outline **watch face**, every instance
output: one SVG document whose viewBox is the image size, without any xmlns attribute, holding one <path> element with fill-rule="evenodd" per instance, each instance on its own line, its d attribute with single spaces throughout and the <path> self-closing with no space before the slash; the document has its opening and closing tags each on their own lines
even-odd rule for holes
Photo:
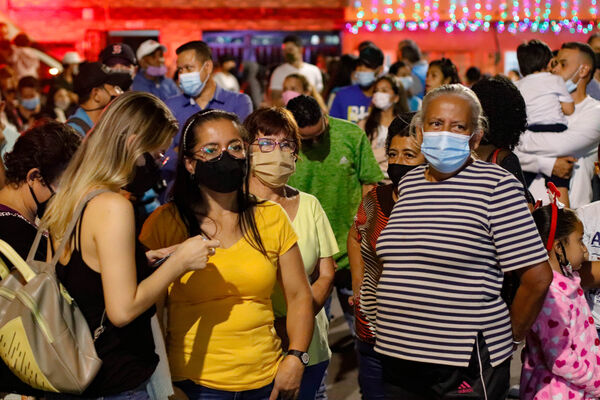
<svg viewBox="0 0 600 400">
<path fill-rule="evenodd" d="M 308 364 L 310 358 L 308 354 L 307 353 L 303 353 L 301 357 L 301 360 L 305 365 Z"/>
</svg>

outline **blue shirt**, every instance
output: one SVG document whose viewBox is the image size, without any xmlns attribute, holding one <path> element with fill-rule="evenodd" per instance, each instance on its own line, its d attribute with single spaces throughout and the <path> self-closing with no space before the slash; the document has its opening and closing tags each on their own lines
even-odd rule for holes
<svg viewBox="0 0 600 400">
<path fill-rule="evenodd" d="M 73 115 L 67 120 L 66 124 L 70 126 L 76 130 L 79 134 L 85 137 L 87 133 L 78 125 L 70 121 L 74 118 L 78 118 L 82 120 L 91 127 L 90 128 L 94 126 L 94 124 L 88 115 L 87 112 L 80 107 L 78 107 Z"/>
<path fill-rule="evenodd" d="M 196 113 L 202 110 L 192 98 L 184 94 L 170 98 L 165 102 L 179 122 L 179 130 L 166 154 L 169 158 L 168 162 L 162 169 L 164 178 L 169 182 L 174 179 L 175 175 L 177 160 L 177 153 L 175 150 L 179 145 L 181 137 L 181 132 L 187 120 Z M 231 112 L 237 115 L 241 122 L 252 112 L 253 108 L 250 97 L 246 94 L 227 91 L 217 85 L 213 98 L 207 105 L 205 109 L 216 109 Z"/>
<path fill-rule="evenodd" d="M 412 68 L 412 74 L 418 78 L 421 83 L 421 92 L 414 94 L 422 99 L 424 95 L 425 87 L 425 82 L 428 69 L 428 65 L 426 61 L 422 60 L 415 64 Z"/>
<path fill-rule="evenodd" d="M 351 85 L 339 89 L 336 94 L 330 110 L 330 116 L 355 123 L 367 117 L 370 104 L 371 104 L 371 97 L 366 96 L 360 88 L 359 85 Z"/>
<path fill-rule="evenodd" d="M 165 77 L 159 78 L 158 82 L 148 79 L 141 70 L 133 79 L 132 88 L 133 91 L 139 91 L 151 93 L 159 98 L 163 101 L 165 101 L 169 98 L 180 94 L 180 90 L 172 79 Z"/>
</svg>

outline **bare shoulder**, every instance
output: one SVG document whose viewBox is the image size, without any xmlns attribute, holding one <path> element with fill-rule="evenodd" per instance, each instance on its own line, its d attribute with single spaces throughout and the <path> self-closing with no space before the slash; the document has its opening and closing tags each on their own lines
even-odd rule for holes
<svg viewBox="0 0 600 400">
<path fill-rule="evenodd" d="M 129 216 L 133 217 L 133 207 L 130 201 L 120 194 L 113 192 L 106 192 L 99 195 L 90 201 L 87 206 L 87 211 L 90 215 L 103 218 L 125 218 Z"/>
</svg>

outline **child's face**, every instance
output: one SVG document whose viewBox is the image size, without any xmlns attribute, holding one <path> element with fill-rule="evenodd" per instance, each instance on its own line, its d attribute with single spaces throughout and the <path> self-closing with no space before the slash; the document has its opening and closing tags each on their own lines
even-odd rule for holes
<svg viewBox="0 0 600 400">
<path fill-rule="evenodd" d="M 568 237 L 564 245 L 565 250 L 568 261 L 571 263 L 573 270 L 579 270 L 581 267 L 583 262 L 588 259 L 588 254 L 587 249 L 583 241 L 583 226 L 581 222 L 578 222 L 576 228 Z"/>
</svg>

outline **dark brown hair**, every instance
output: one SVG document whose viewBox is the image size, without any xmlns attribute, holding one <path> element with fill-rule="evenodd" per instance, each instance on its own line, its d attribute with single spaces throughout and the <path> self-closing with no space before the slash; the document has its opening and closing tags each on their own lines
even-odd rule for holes
<svg viewBox="0 0 600 400">
<path fill-rule="evenodd" d="M 47 185 L 54 183 L 64 170 L 80 145 L 82 138 L 74 129 L 67 125 L 54 121 L 44 124 L 30 129 L 17 139 L 12 151 L 6 154 L 4 158 L 6 181 L 11 184 L 20 185 L 26 181 L 28 172 L 36 167 Z"/>
</svg>

